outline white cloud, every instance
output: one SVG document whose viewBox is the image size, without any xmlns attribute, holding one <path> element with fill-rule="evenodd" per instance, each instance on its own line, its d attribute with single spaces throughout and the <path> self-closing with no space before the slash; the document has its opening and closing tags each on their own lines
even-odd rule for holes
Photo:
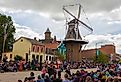
<svg viewBox="0 0 121 82">
<path fill-rule="evenodd" d="M 37 1 L 33 0 L 1 0 L 0 3 L 0 7 L 8 8 L 16 10 L 21 10 L 23 11 L 28 10 L 44 13 L 48 13 L 50 16 L 50 18 L 57 19 L 57 20 L 62 19 L 62 15 L 59 15 L 59 14 L 63 13 L 62 12 L 62 9 L 63 5 L 74 4 L 78 3 L 82 4 L 83 8 L 89 13 L 91 12 L 92 13 L 100 12 L 104 11 L 109 12 L 114 9 L 119 8 L 121 5 L 121 0 L 45 0 L 47 1 L 43 0 L 35 0 Z M 54 13 L 55 14 L 55 18 L 54 15 Z M 58 16 L 56 16 L 57 14 L 58 14 Z"/>
<path fill-rule="evenodd" d="M 85 38 L 89 41 L 89 43 L 86 48 L 87 49 L 97 48 L 96 47 L 96 43 L 98 43 L 97 47 L 101 47 L 101 45 L 110 44 L 114 44 L 116 47 L 116 52 L 120 54 L 121 54 L 121 34 L 114 35 L 110 34 L 106 34 L 108 35 L 90 35 Z"/>
<path fill-rule="evenodd" d="M 89 42 L 90 42 L 87 47 L 90 48 L 94 48 L 96 43 L 99 42 L 104 42 L 98 45 L 100 45 L 110 43 L 115 43 L 117 53 L 121 53 L 121 34 L 118 33 L 121 33 L 121 0 L 45 0 L 21 0 L 1 0 L 0 3 L 0 12 L 4 13 L 8 15 L 12 16 L 13 19 L 15 23 L 16 28 L 16 32 L 15 37 L 18 38 L 21 36 L 25 36 L 31 38 L 35 37 L 42 38 L 44 37 L 38 34 L 44 34 L 44 31 L 49 27 L 52 32 L 52 35 L 57 35 L 57 38 L 60 39 L 60 38 L 63 39 L 65 35 L 65 31 L 66 27 L 64 25 L 64 21 L 62 9 L 62 6 L 68 4 L 80 3 L 85 6 L 82 7 L 87 11 L 87 15 L 94 30 L 94 31 L 93 35 L 90 35 L 85 38 L 89 40 Z M 82 31 L 82 28 L 80 28 L 80 31 Z M 83 17 L 82 15 L 81 17 Z"/>
<path fill-rule="evenodd" d="M 45 38 L 42 36 L 44 35 L 40 35 L 40 34 L 35 32 L 29 27 L 24 26 L 20 26 L 19 24 L 14 23 L 14 25 L 16 28 L 15 39 L 17 39 L 23 36 L 24 37 L 32 38 L 32 40 L 35 36 L 36 37 L 39 39 Z"/>
</svg>

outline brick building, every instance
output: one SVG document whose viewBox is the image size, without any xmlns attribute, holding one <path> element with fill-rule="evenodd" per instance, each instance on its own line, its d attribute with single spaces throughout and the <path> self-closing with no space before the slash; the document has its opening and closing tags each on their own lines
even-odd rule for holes
<svg viewBox="0 0 121 82">
<path fill-rule="evenodd" d="M 50 29 L 48 27 L 47 29 L 44 34 L 45 34 L 45 38 L 38 41 L 44 44 L 45 46 L 45 59 L 43 60 L 51 61 L 55 60 L 57 58 L 56 53 L 57 48 L 60 43 L 61 42 L 56 40 L 56 36 L 55 36 L 52 38 Z"/>
<path fill-rule="evenodd" d="M 107 55 L 109 57 L 109 61 L 112 56 L 112 60 L 116 60 L 116 55 L 115 46 L 110 44 L 107 45 L 102 45 L 100 49 L 99 47 L 98 50 L 102 52 L 102 53 Z M 84 50 L 81 52 L 82 58 L 85 58 L 91 60 L 96 56 L 96 49 L 87 49 L 89 50 Z"/>
</svg>

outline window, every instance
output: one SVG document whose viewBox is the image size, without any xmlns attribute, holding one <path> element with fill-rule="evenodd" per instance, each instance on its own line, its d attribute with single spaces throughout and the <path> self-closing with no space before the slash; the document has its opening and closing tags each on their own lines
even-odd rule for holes
<svg viewBox="0 0 121 82">
<path fill-rule="evenodd" d="M 21 42 L 23 42 L 23 39 L 21 39 Z"/>
<path fill-rule="evenodd" d="M 32 49 L 33 53 L 35 50 L 35 46 L 33 46 Z"/>
<path fill-rule="evenodd" d="M 26 53 L 26 61 L 28 61 L 28 53 Z"/>
<path fill-rule="evenodd" d="M 71 32 L 70 33 L 71 35 Z"/>
<path fill-rule="evenodd" d="M 39 52 L 39 47 L 37 47 L 37 52 Z"/>
<path fill-rule="evenodd" d="M 10 58 L 12 58 L 12 54 L 10 54 Z"/>
<path fill-rule="evenodd" d="M 48 48 L 46 48 L 46 53 L 48 53 Z"/>
<path fill-rule="evenodd" d="M 35 55 L 33 53 L 32 55 L 32 59 L 35 59 Z"/>
<path fill-rule="evenodd" d="M 48 60 L 48 56 L 46 56 L 46 60 Z"/>
<path fill-rule="evenodd" d="M 51 56 L 49 56 L 49 61 L 51 61 Z"/>
<path fill-rule="evenodd" d="M 41 48 L 41 52 L 43 52 L 43 48 Z"/>
</svg>

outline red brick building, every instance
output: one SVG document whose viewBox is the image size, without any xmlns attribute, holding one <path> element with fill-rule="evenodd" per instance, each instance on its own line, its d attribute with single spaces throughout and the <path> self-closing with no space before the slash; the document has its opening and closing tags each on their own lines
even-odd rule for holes
<svg viewBox="0 0 121 82">
<path fill-rule="evenodd" d="M 101 46 L 102 47 L 97 49 L 99 50 L 104 54 L 105 54 L 110 58 L 112 55 L 112 60 L 116 60 L 116 55 L 115 46 L 110 44 L 109 45 L 105 45 Z M 84 50 L 81 52 L 82 58 L 85 58 L 91 60 L 96 56 L 96 49 L 87 49 L 89 50 Z"/>
<path fill-rule="evenodd" d="M 56 36 L 52 37 L 51 34 L 51 32 L 49 28 L 48 27 L 45 33 L 44 32 L 45 36 L 45 39 L 42 39 L 38 41 L 42 43 L 45 45 L 45 59 L 44 60 L 52 61 L 56 59 L 56 52 L 57 48 L 60 43 L 61 42 L 56 40 Z"/>
</svg>

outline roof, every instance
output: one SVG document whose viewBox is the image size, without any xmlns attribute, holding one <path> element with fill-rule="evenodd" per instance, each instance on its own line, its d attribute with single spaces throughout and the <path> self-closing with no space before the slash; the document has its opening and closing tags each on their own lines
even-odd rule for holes
<svg viewBox="0 0 121 82">
<path fill-rule="evenodd" d="M 47 28 L 46 32 L 50 32 L 49 28 Z"/>
<path fill-rule="evenodd" d="M 36 40 L 30 38 L 24 37 L 20 37 L 19 39 L 15 41 L 15 42 L 22 38 L 23 38 L 29 41 L 33 44 L 38 45 L 45 45 L 40 42 Z"/>
<path fill-rule="evenodd" d="M 60 43 L 57 42 L 53 43 L 45 44 L 46 48 L 54 49 L 58 49 L 57 48 L 59 44 Z"/>
</svg>

